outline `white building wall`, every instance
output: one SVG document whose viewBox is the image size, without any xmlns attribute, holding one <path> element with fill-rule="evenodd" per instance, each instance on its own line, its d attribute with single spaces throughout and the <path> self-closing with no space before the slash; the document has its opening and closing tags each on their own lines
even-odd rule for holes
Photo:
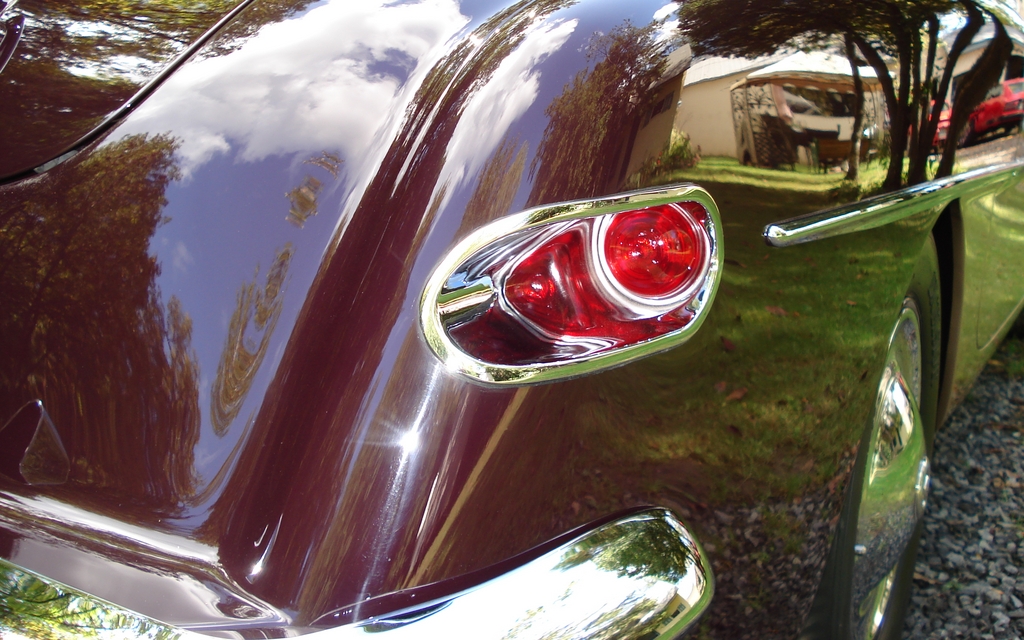
<svg viewBox="0 0 1024 640">
<path fill-rule="evenodd" d="M 644 126 L 638 131 L 626 173 L 627 176 L 634 174 L 646 160 L 659 156 L 670 142 L 673 126 L 673 117 L 678 106 L 678 94 L 676 94 L 676 101 L 670 109 L 656 115 Z M 680 83 L 674 83 L 677 90 Z"/>
<path fill-rule="evenodd" d="M 693 147 L 699 146 L 703 156 L 723 156 L 736 157 L 737 145 L 734 130 L 731 99 L 729 87 L 746 76 L 750 69 L 741 72 L 683 87 L 676 113 L 674 127 L 689 134 Z"/>
</svg>

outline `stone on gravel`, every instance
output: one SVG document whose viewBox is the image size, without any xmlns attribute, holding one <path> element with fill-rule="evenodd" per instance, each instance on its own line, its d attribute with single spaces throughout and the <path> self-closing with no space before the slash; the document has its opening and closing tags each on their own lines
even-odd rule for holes
<svg viewBox="0 0 1024 640">
<path fill-rule="evenodd" d="M 1020 480 L 1024 477 L 1024 448 L 1020 439 L 1024 428 L 1024 382 L 987 367 L 964 402 L 937 433 L 932 468 L 932 485 L 915 572 L 915 584 L 904 628 L 904 637 L 919 640 L 930 638 L 959 638 L 1009 640 L 1024 638 L 1024 544 L 1024 496 Z"/>
</svg>

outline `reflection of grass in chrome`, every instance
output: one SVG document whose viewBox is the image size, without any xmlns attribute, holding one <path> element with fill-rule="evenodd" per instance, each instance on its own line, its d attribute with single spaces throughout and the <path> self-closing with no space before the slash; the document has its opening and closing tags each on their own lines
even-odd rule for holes
<svg viewBox="0 0 1024 640">
<path fill-rule="evenodd" d="M 721 288 L 705 324 L 689 344 L 594 379 L 605 408 L 589 415 L 609 468 L 631 459 L 632 467 L 618 482 L 645 493 L 665 490 L 688 501 L 716 503 L 770 496 L 791 498 L 825 486 L 854 459 L 855 447 L 871 413 L 890 329 L 908 284 L 922 234 L 908 226 L 893 226 L 783 249 L 766 248 L 760 236 L 765 224 L 830 205 L 830 186 L 842 181 L 834 176 L 741 167 L 733 161 L 734 170 L 718 180 L 690 178 L 711 192 L 721 210 L 725 236 L 725 263 Z M 674 470 L 679 480 L 670 486 L 644 477 L 645 467 Z M 763 184 L 747 181 L 756 172 L 780 179 Z M 639 407 L 635 397 L 651 389 L 657 392 Z M 793 186 L 800 180 L 823 187 L 800 190 Z"/>
<path fill-rule="evenodd" d="M 846 181 L 844 172 L 823 172 L 811 167 L 797 164 L 794 168 L 776 169 L 741 165 L 734 157 L 704 157 L 696 167 L 671 173 L 658 179 L 657 183 L 694 182 L 700 184 L 707 182 L 723 185 L 743 185 L 762 188 L 769 187 L 783 198 L 795 197 L 801 201 L 809 195 L 827 196 L 826 200 L 815 203 L 815 208 L 845 203 L 878 191 L 885 176 L 887 163 L 879 161 L 862 164 L 860 168 L 860 176 L 856 183 Z"/>
</svg>

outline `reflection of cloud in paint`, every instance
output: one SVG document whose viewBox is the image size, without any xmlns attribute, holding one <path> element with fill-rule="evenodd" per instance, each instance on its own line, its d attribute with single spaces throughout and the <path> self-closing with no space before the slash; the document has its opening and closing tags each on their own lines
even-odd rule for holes
<svg viewBox="0 0 1024 640">
<path fill-rule="evenodd" d="M 665 19 L 674 14 L 678 8 L 676 3 L 668 3 L 661 7 L 654 13 L 653 18 L 656 21 L 660 21 Z"/>
<path fill-rule="evenodd" d="M 235 148 L 239 160 L 255 161 L 273 154 L 336 149 L 351 160 L 357 160 L 396 108 L 411 76 L 421 76 L 442 52 L 439 48 L 469 22 L 453 0 L 423 0 L 417 4 L 397 6 L 383 2 L 352 2 L 337 0 L 320 4 L 300 16 L 265 26 L 234 53 L 199 60 L 184 66 L 150 97 L 126 125 L 130 130 L 169 131 L 183 140 L 178 152 L 186 175 L 217 153 L 227 153 Z"/>
<path fill-rule="evenodd" d="M 175 246 L 173 251 L 172 264 L 175 270 L 185 272 L 190 265 L 194 264 L 194 259 L 183 242 L 178 241 Z"/>
<path fill-rule="evenodd" d="M 678 9 L 677 3 L 670 3 L 660 7 L 654 14 L 652 19 L 656 22 L 660 22 L 654 40 L 660 43 L 668 43 L 679 37 L 678 27 L 679 27 L 678 19 L 673 19 Z"/>
<path fill-rule="evenodd" d="M 535 22 L 526 33 L 521 44 L 502 61 L 486 85 L 473 96 L 457 126 L 447 151 L 448 162 L 438 184 L 446 186 L 447 200 L 462 181 L 474 176 L 498 145 L 508 129 L 536 100 L 539 88 L 539 73 L 535 68 L 546 57 L 560 48 L 576 28 L 578 20 L 569 21 Z"/>
</svg>

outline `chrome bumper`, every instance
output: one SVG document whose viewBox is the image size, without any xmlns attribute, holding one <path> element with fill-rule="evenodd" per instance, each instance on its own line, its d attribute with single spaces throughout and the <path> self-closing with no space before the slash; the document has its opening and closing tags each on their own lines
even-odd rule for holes
<svg viewBox="0 0 1024 640">
<path fill-rule="evenodd" d="M 714 582 L 706 555 L 690 532 L 667 510 L 652 509 L 635 513 L 582 534 L 510 572 L 448 598 L 341 627 L 311 630 L 301 637 L 319 640 L 341 640 L 366 634 L 385 634 L 389 638 L 447 637 L 452 638 L 677 638 L 693 627 L 712 600 Z M 196 632 L 166 625 L 0 560 L 0 635 L 15 637 L 71 637 L 85 630 L 98 637 L 134 637 L 167 640 L 204 638 Z"/>
</svg>

